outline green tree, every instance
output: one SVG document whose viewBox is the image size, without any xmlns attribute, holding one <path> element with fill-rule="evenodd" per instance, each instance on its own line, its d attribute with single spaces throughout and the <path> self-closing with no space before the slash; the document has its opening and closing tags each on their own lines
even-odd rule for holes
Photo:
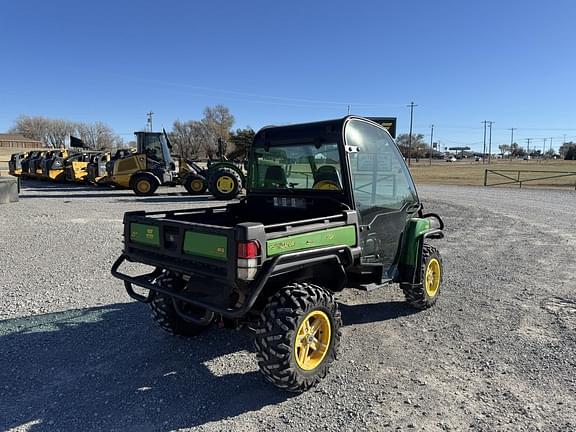
<svg viewBox="0 0 576 432">
<path fill-rule="evenodd" d="M 411 157 L 418 159 L 428 154 L 429 150 L 429 144 L 425 140 L 424 134 L 412 134 L 412 140 L 411 144 L 412 148 L 411 153 Z M 409 148 L 409 142 L 410 134 L 401 134 L 396 138 L 396 142 L 400 150 L 405 158 L 408 158 Z"/>
<path fill-rule="evenodd" d="M 247 127 L 243 129 L 238 129 L 234 132 L 231 133 L 229 141 L 230 145 L 228 151 L 228 156 L 232 159 L 243 159 L 246 157 L 248 148 L 252 143 L 255 136 L 255 131 L 251 127 Z"/>
<path fill-rule="evenodd" d="M 561 157 L 564 157 L 565 160 L 576 160 L 575 151 L 576 153 L 576 143 L 570 142 L 565 142 L 560 146 L 559 151 Z"/>
</svg>

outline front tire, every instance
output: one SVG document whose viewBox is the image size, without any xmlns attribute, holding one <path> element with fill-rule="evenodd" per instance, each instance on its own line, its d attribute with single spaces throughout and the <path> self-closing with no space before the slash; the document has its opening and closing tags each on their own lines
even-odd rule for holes
<svg viewBox="0 0 576 432">
<path fill-rule="evenodd" d="M 443 270 L 442 259 L 439 251 L 434 247 L 428 244 L 423 245 L 421 272 L 421 283 L 415 286 L 410 284 L 401 284 L 407 302 L 414 307 L 421 310 L 430 308 L 435 304 L 440 294 L 443 275 Z"/>
<path fill-rule="evenodd" d="M 208 327 L 199 325 L 184 320 L 176 311 L 172 297 L 155 291 L 152 301 L 149 304 L 152 318 L 161 329 L 173 335 L 191 336 L 196 335 Z M 182 291 L 185 286 L 185 282 L 181 279 L 167 274 L 163 274 L 156 279 L 155 283 L 167 289 Z"/>
<path fill-rule="evenodd" d="M 255 334 L 255 345 L 259 367 L 266 380 L 278 387 L 293 392 L 302 392 L 315 386 L 327 375 L 330 365 L 336 358 L 341 335 L 341 315 L 332 293 L 318 286 L 305 283 L 298 284 L 294 283 L 282 288 L 272 296 L 261 315 Z"/>
</svg>

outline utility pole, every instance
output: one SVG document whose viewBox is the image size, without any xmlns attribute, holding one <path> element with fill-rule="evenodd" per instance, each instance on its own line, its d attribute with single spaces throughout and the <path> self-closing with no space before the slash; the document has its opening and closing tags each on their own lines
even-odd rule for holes
<svg viewBox="0 0 576 432">
<path fill-rule="evenodd" d="M 492 128 L 492 124 L 496 122 L 490 121 L 488 122 L 489 128 L 489 149 L 488 160 L 488 164 L 492 163 L 491 162 L 491 144 Z"/>
<path fill-rule="evenodd" d="M 409 139 L 408 160 L 408 166 L 411 166 L 411 158 L 412 140 L 412 136 L 413 116 L 413 111 L 414 107 L 419 106 L 412 102 L 406 106 L 410 108 L 410 122 Z"/>
<path fill-rule="evenodd" d="M 510 152 L 512 152 L 512 148 L 514 140 L 514 130 L 518 129 L 516 128 L 510 128 L 511 132 L 510 148 Z"/>
<path fill-rule="evenodd" d="M 550 137 L 549 145 L 549 149 L 551 152 L 552 148 L 552 141 L 553 137 Z"/>
<path fill-rule="evenodd" d="M 527 138 L 525 139 L 527 142 L 527 155 L 530 156 L 530 143 L 532 140 L 532 138 Z"/>
<path fill-rule="evenodd" d="M 350 105 L 347 105 L 347 114 L 350 115 L 351 107 Z"/>
<path fill-rule="evenodd" d="M 152 117 L 154 113 L 151 111 L 146 114 L 147 116 L 147 122 L 150 128 L 150 132 L 154 131 L 153 130 L 152 121 Z"/>
<path fill-rule="evenodd" d="M 544 157 L 546 146 L 547 138 L 543 138 L 543 146 L 542 155 L 542 159 L 544 159 Z"/>
<path fill-rule="evenodd" d="M 483 165 L 485 163 L 486 149 L 486 126 L 488 122 L 489 121 L 484 120 L 482 123 L 484 124 L 484 131 L 483 148 L 483 152 L 482 161 Z"/>
<path fill-rule="evenodd" d="M 434 126 L 432 123 L 431 127 L 430 144 L 429 163 L 430 166 L 432 163 L 433 144 L 433 136 L 434 130 Z"/>
</svg>

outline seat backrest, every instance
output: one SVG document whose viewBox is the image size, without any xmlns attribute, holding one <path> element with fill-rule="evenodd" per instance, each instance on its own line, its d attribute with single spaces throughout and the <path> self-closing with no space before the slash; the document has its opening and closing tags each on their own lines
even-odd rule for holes
<svg viewBox="0 0 576 432">
<path fill-rule="evenodd" d="M 280 166 L 269 166 L 266 170 L 264 180 L 264 188 L 286 188 L 287 182 L 286 175 L 284 169 Z"/>
<path fill-rule="evenodd" d="M 341 184 L 340 179 L 337 171 L 335 167 L 331 165 L 324 165 L 319 167 L 317 171 L 314 179 L 316 183 L 323 181 L 329 181 L 333 182 L 341 188 Z"/>
</svg>

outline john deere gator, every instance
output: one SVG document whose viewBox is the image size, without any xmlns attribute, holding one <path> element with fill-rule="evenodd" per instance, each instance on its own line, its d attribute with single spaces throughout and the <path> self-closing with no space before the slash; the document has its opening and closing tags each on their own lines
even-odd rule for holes
<svg viewBox="0 0 576 432">
<path fill-rule="evenodd" d="M 149 304 L 154 319 L 163 330 L 173 334 L 194 335 L 216 322 L 252 328 L 257 361 L 265 378 L 278 387 L 296 392 L 310 389 L 326 376 L 340 345 L 342 319 L 334 294 L 353 285 L 377 287 L 392 283 L 398 284 L 409 304 L 418 309 L 430 308 L 439 299 L 443 275 L 442 259 L 439 252 L 428 240 L 443 237 L 443 222 L 438 215 L 424 212 L 409 171 L 391 135 L 384 126 L 367 118 L 349 116 L 342 119 L 287 126 L 262 128 L 256 135 L 249 153 L 247 194 L 240 202 L 218 207 L 146 212 L 134 210 L 124 215 L 124 249 L 112 267 L 112 274 L 122 280 L 127 293 L 134 299 Z M 120 269 L 125 261 L 148 265 L 150 270 L 137 275 L 129 275 Z"/>
</svg>

